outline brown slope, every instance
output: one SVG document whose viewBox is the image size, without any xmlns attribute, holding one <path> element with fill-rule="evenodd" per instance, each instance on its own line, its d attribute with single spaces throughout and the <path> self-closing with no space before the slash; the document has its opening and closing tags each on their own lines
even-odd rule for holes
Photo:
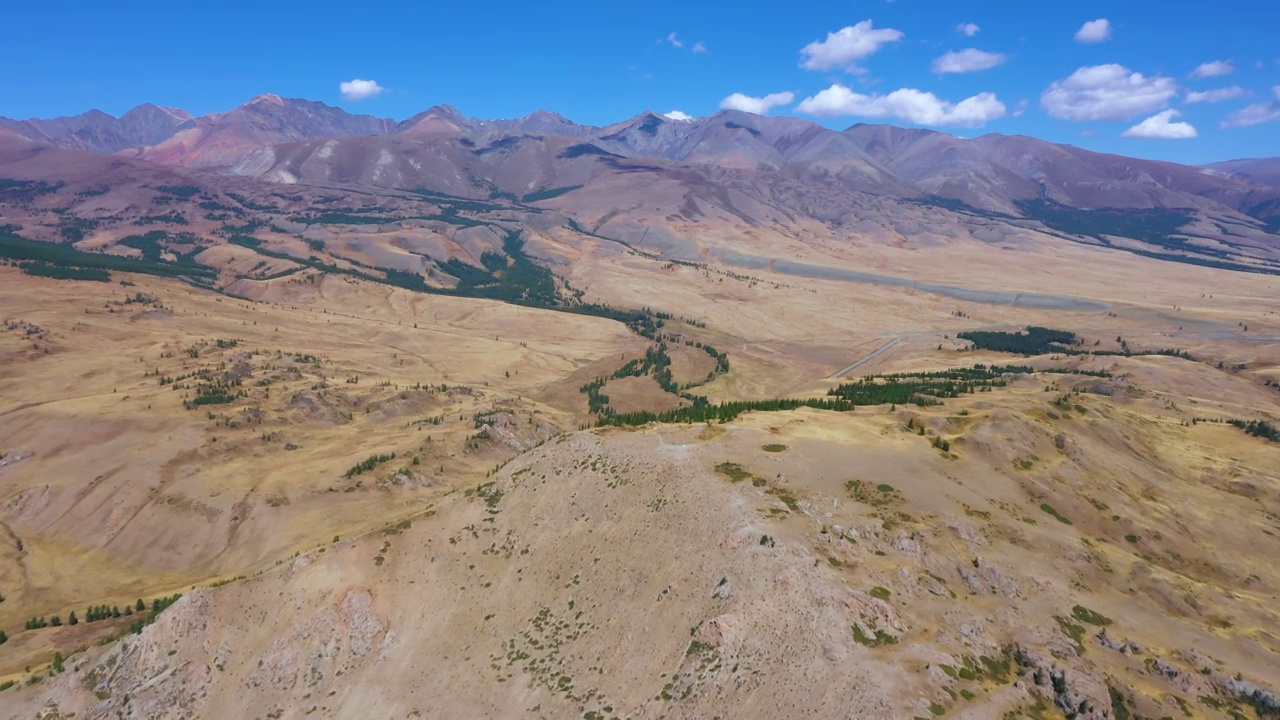
<svg viewBox="0 0 1280 720">
<path fill-rule="evenodd" d="M 1213 211 L 1216 204 L 1239 212 L 1259 201 L 1258 194 L 1266 190 L 1241 178 L 1206 171 L 1201 168 L 1095 152 L 1024 136 L 986 135 L 969 140 L 937 132 L 858 123 L 844 133 L 903 178 L 938 196 L 959 200 L 982 209 L 1018 214 L 1018 201 L 1047 200 L 1076 208 L 1193 208 Z"/>
<path fill-rule="evenodd" d="M 75 244 L 78 249 L 138 256 L 137 245 L 121 245 L 122 238 L 159 232 L 162 248 L 181 253 L 223 245 L 232 235 L 255 233 L 264 242 L 284 243 L 273 250 L 306 258 L 312 251 L 301 240 L 305 232 L 321 240 L 330 236 L 321 227 L 310 228 L 310 218 L 320 212 L 361 212 L 364 206 L 376 206 L 385 214 L 418 217 L 439 211 L 424 198 L 369 198 L 367 193 L 352 192 L 339 188 L 291 187 L 196 169 L 161 165 L 131 158 L 63 149 L 21 138 L 0 129 L 0 178 L 12 182 L 0 187 L 0 223 L 25 239 Z M 226 253 L 199 259 L 204 264 L 243 273 L 253 262 L 240 266 Z M 442 238 L 433 251 L 441 258 L 453 251 L 453 244 Z M 429 229 L 405 233 L 405 237 L 433 237 Z M 366 256 L 365 261 L 378 261 L 378 257 Z"/>
<path fill-rule="evenodd" d="M 421 119 L 405 133 L 382 137 L 355 137 L 281 144 L 257 151 L 232 168 L 232 172 L 275 182 L 310 184 L 345 184 L 411 190 L 424 189 L 467 198 L 520 198 L 534 192 L 582 185 L 599 176 L 622 172 L 662 172 L 667 165 L 631 161 L 567 137 L 506 133 L 476 133 L 479 140 L 454 135 L 440 115 Z"/>
<path fill-rule="evenodd" d="M 1190 443 L 1217 463 L 1230 452 L 1265 463 L 1259 443 L 1212 431 L 1191 434 L 1160 418 L 1154 403 L 1089 398 L 1092 423 L 1039 421 L 1048 403 L 1033 381 L 991 400 L 964 404 L 969 419 L 955 425 L 940 411 L 912 411 L 907 417 L 955 437 L 959 452 L 947 459 L 901 429 L 902 417 L 874 410 L 841 416 L 814 412 L 756 415 L 705 431 L 702 426 L 565 435 L 523 455 L 479 487 L 441 499 L 429 512 L 380 532 L 312 547 L 259 577 L 212 590 L 197 588 L 135 639 L 78 654 L 45 683 L 22 683 L 9 702 L 27 718 L 38 708 L 88 718 L 112 718 L 125 697 L 138 716 L 254 717 L 275 708 L 306 708 L 313 717 L 609 717 L 858 718 L 1035 716 L 1053 704 L 1081 719 L 1171 715 L 1203 696 L 1204 718 L 1238 700 L 1233 675 L 1275 698 L 1273 640 L 1255 629 L 1275 622 L 1264 596 L 1276 587 L 1275 572 L 1247 562 L 1269 522 L 1257 499 L 1232 495 L 1228 481 L 1207 482 L 1199 471 L 1151 457 L 1129 437 L 1171 448 Z M 1039 451 L 1029 471 L 1014 468 L 1015 452 Z M 1246 476 L 1259 497 L 1275 497 L 1257 473 Z M 1230 511 L 1239 521 L 1224 526 L 1213 512 Z M 1230 450 L 1200 444 L 1227 439 Z"/>
<path fill-rule="evenodd" d="M 47 143 L 34 141 L 17 134 L 0 131 L 0 174 L 7 178 L 27 180 L 60 181 L 79 187 L 117 187 L 123 184 L 136 185 L 148 182 L 178 184 L 191 181 L 196 174 L 182 168 L 171 168 L 135 159 L 57 147 Z"/>
<path fill-rule="evenodd" d="M 436 105 L 395 125 L 390 132 L 394 134 L 416 139 L 424 139 L 432 137 L 458 137 L 471 127 L 472 121 L 450 105 Z"/>
<path fill-rule="evenodd" d="M 1280 188 L 1280 158 L 1256 158 L 1252 159 L 1240 159 L 1210 164 L 1203 167 L 1218 171 L 1254 183 Z"/>
<path fill-rule="evenodd" d="M 560 195 L 531 200 L 570 214 L 584 227 L 612 238 L 653 243 L 692 260 L 691 236 L 742 237 L 762 228 L 792 236 L 810 221 L 843 226 L 884 239 L 947 236 L 957 218 L 929 219 L 912 207 L 946 187 L 906 183 L 879 159 L 859 150 L 851 138 L 803 122 L 726 113 L 693 122 L 673 122 L 648 113 L 629 124 L 607 128 L 592 142 L 506 131 L 478 130 L 449 108 L 436 108 L 416 120 L 406 132 L 386 137 L 340 139 L 280 145 L 257 152 L 236 167 L 235 172 L 276 182 L 436 191 L 476 199 L 520 199 L 541 191 L 564 190 Z M 1161 254 L 1192 252 L 1199 260 L 1235 262 L 1248 258 L 1277 259 L 1277 245 L 1261 223 L 1207 197 L 1169 189 L 1148 178 L 1130 183 L 1151 195 L 1126 198 L 1128 208 L 1169 208 L 1150 221 L 1203 239 L 1194 246 L 1140 245 L 1136 250 Z M 1017 147 L 996 148 L 995 163 L 982 158 L 980 146 L 936 133 L 921 133 L 872 149 L 902 167 L 929 160 L 930 144 L 940 145 L 954 167 L 967 168 L 983 161 L 986 196 L 961 195 L 970 206 L 983 207 L 985 198 L 999 197 L 999 210 L 1014 217 L 1027 213 L 1069 233 L 1091 232 L 1053 224 L 1041 207 L 1021 207 L 1018 200 L 1040 198 L 1040 184 L 1006 167 Z M 1044 144 L 1030 160 L 1052 171 L 1037 177 L 1041 182 L 1091 160 L 1089 180 L 1096 189 L 1122 185 L 1127 168 L 1106 165 L 1128 160 L 1111 156 L 1078 158 L 1069 148 Z M 1145 230 L 1127 216 L 1100 230 L 1102 234 L 1145 237 Z M 1077 181 L 1062 197 L 1064 206 L 1077 207 L 1090 184 Z M 1215 178 L 1204 176 L 1202 191 L 1213 192 Z M 1005 236 L 982 226 L 983 237 Z M 1081 241 L 1105 242 L 1090 235 Z"/>
<path fill-rule="evenodd" d="M 721 216 L 756 224 L 769 217 L 788 219 L 811 212 L 833 219 L 863 201 L 847 194 L 864 192 L 901 197 L 921 197 L 921 191 L 898 178 L 841 134 L 804 121 L 728 112 L 695 121 L 676 122 L 648 112 L 627 123 L 600 129 L 581 127 L 550 113 L 537 113 L 516 121 L 471 121 L 449 106 L 438 106 L 403 122 L 389 137 L 340 139 L 280 145 L 257 152 L 232 169 L 241 174 L 288 183 L 350 183 L 404 189 L 425 189 L 473 198 L 522 197 L 535 192 L 602 182 L 610 189 L 585 200 L 576 193 L 553 205 L 581 209 L 587 217 L 614 216 L 644 205 L 661 217 L 705 218 Z M 580 137 L 591 130 L 597 137 Z"/>
<path fill-rule="evenodd" d="M 368 268 L 388 268 L 423 275 L 430 286 L 453 286 L 458 281 L 437 265 L 452 258 L 478 266 L 484 253 L 501 253 L 506 228 L 519 228 L 531 233 L 565 224 L 564 216 L 494 203 L 458 203 L 462 218 L 446 217 L 446 208 L 455 205 L 417 194 L 349 187 L 317 180 L 319 186 L 281 184 L 197 169 L 158 165 L 137 159 L 66 150 L 0 132 L 0 168 L 0 199 L 0 227 L 25 239 L 74 245 L 77 249 L 171 262 L 191 260 L 219 271 L 213 285 L 240 295 L 253 296 L 252 281 L 303 270 L 311 258 L 381 279 L 385 273 Z M 487 197 L 489 188 L 471 188 Z"/>
</svg>

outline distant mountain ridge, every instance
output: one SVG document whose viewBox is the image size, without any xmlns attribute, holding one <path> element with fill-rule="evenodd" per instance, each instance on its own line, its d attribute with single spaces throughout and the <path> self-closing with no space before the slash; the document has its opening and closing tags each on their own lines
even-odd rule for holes
<svg viewBox="0 0 1280 720">
<path fill-rule="evenodd" d="M 286 142 L 319 138 L 387 134 L 394 126 L 394 121 L 363 115 L 352 115 L 340 109 L 318 102 L 296 99 L 287 99 L 265 93 L 227 112 L 201 116 L 183 124 L 169 137 L 160 142 L 131 151 L 134 156 L 156 162 L 194 167 L 227 167 L 258 147 Z"/>
<path fill-rule="evenodd" d="M 318 138 L 386 134 L 396 126 L 393 120 L 353 114 L 319 102 L 262 94 L 229 111 L 194 117 L 185 111 L 148 104 L 141 105 L 116 118 L 97 110 L 74 116 L 48 120 L 34 119 L 20 121 L 0 117 L 0 125 L 28 139 L 51 144 L 64 148 L 109 153 L 125 151 L 131 156 L 163 163 L 199 167 L 226 167 L 251 149 L 275 143 Z"/>
<path fill-rule="evenodd" d="M 926 205 L 1002 222 L 1037 222 L 1051 230 L 1091 243 L 1111 245 L 1113 236 L 1138 239 L 1159 255 L 1196 255 L 1211 263 L 1235 254 L 1280 258 L 1280 160 L 1243 160 L 1196 167 L 1095 152 L 1025 136 L 987 134 L 969 140 L 931 130 L 858 123 L 840 132 L 799 118 L 762 116 L 729 109 L 701 118 L 675 120 L 651 111 L 604 127 L 583 125 L 543 109 L 513 120 L 471 119 L 450 105 L 437 105 L 402 121 L 352 114 L 324 103 L 265 94 L 226 112 L 193 117 L 184 112 L 145 104 L 117 119 L 97 111 L 55 120 L 0 121 L 0 139 L 8 132 L 38 143 L 286 184 L 359 187 L 368 190 L 428 191 L 477 200 L 543 198 L 580 217 L 612 218 L 635 211 L 639 197 L 663 213 L 646 221 L 728 222 L 791 228 L 800 216 L 839 224 L 864 222 L 875 198 Z M 873 213 L 897 224 L 892 211 L 880 207 Z"/>
<path fill-rule="evenodd" d="M 169 138 L 184 124 L 194 119 L 187 111 L 147 103 L 134 108 L 117 118 L 98 110 L 93 110 L 74 116 L 50 119 L 31 119 L 22 121 L 0 118 L 0 125 L 26 138 L 66 148 L 111 153 L 128 148 L 154 144 Z"/>
<path fill-rule="evenodd" d="M 1007 195 L 1031 196 L 1054 178 L 1054 169 L 1112 181 L 1139 180 L 1148 167 L 1181 168 L 1190 173 L 1231 177 L 1242 182 L 1280 187 L 1280 158 L 1229 161 L 1196 168 L 1169 163 L 1125 158 L 1130 167 L 1101 172 L 1088 166 L 1102 158 L 1120 157 L 1020 136 L 985 135 L 965 140 L 939 131 L 857 123 L 841 133 L 795 117 L 767 117 L 726 110 L 707 117 L 679 121 L 648 111 L 605 128 L 578 124 L 554 112 L 539 110 L 521 118 L 492 120 L 471 119 L 450 105 L 437 105 L 402 121 L 353 114 L 320 102 L 262 94 L 229 111 L 195 117 L 183 110 L 143 104 L 116 118 L 97 110 L 63 118 L 18 120 L 0 118 L 0 127 L 32 140 L 67 148 L 109 153 L 128 151 L 134 156 L 163 163 L 200 167 L 232 167 L 243 156 L 272 144 L 312 140 L 399 135 L 418 140 L 453 138 L 483 145 L 514 136 L 553 136 L 590 140 L 604 150 L 629 157 L 647 157 L 745 167 L 806 162 L 832 166 L 850 165 L 882 173 L 886 170 L 928 192 L 991 209 L 1006 205 Z"/>
<path fill-rule="evenodd" d="M 1240 159 L 1210 164 L 1205 167 L 1251 182 L 1280 188 L 1280 158 L 1254 158 L 1252 159 Z"/>
<path fill-rule="evenodd" d="M 484 120 L 469 118 L 450 105 L 437 105 L 402 121 L 353 114 L 319 102 L 263 94 L 229 111 L 194 117 L 184 111 L 145 103 L 117 118 L 95 110 L 71 117 L 20 121 L 0 118 L 0 126 L 29 139 L 65 148 L 126 155 L 165 164 L 211 168 L 262 168 L 262 159 L 245 164 L 246 159 L 279 144 L 362 137 L 397 137 L 416 142 L 452 141 L 464 147 L 511 149 L 534 138 L 559 137 L 588 142 L 599 150 L 624 157 L 655 159 L 739 169 L 799 170 L 831 176 L 858 189 L 900 196 L 934 195 L 983 210 L 1017 215 L 1020 203 L 1041 200 L 1078 208 L 1113 207 L 1129 208 L 1196 207 L 1206 197 L 1240 211 L 1242 203 L 1256 205 L 1261 187 L 1280 188 L 1280 159 L 1227 161 L 1202 168 L 1110 155 L 1026 137 L 990 134 L 967 140 L 932 130 L 857 123 L 841 133 L 795 117 L 768 117 L 727 110 L 703 118 L 675 121 L 651 111 L 606 127 L 582 125 L 543 109 L 518 119 Z"/>
</svg>

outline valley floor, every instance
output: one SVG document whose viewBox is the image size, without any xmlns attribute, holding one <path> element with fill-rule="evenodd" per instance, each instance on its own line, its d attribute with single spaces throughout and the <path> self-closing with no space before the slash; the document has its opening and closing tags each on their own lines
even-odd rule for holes
<svg viewBox="0 0 1280 720">
<path fill-rule="evenodd" d="M 1012 305 L 829 277 L 799 281 L 774 265 L 739 277 L 724 266 L 670 266 L 598 248 L 569 271 L 575 285 L 616 306 L 668 310 L 672 379 L 711 401 L 825 397 L 832 388 L 875 374 L 1028 364 L 992 387 L 933 403 L 749 412 L 731 421 L 596 427 L 584 387 L 597 380 L 616 412 L 665 410 L 691 403 L 662 388 L 654 372 L 612 377 L 655 344 L 609 319 L 396 289 L 335 275 L 241 283 L 242 300 L 164 279 L 119 275 L 133 284 L 51 281 L 0 267 L 0 563 L 0 674 L 16 684 L 0 692 L 0 717 L 1019 717 L 1268 717 L 1280 691 L 1280 575 L 1265 559 L 1280 555 L 1280 445 L 1221 420 L 1276 422 L 1280 415 L 1280 361 L 1272 279 L 1183 266 L 1140 284 L 1152 261 L 1129 257 L 1065 292 L 1088 306 Z M 1045 355 L 1029 359 L 970 347 L 957 332 L 1031 325 L 1074 331 L 1084 351 L 1175 351 L 1186 355 Z M 918 271 L 933 283 L 948 269 L 976 289 L 1001 283 L 987 255 L 942 251 Z M 1096 250 L 1064 247 L 1064 267 L 1082 267 Z M 726 374 L 697 343 L 728 353 Z M 1037 282 L 1023 275 L 1002 286 L 1033 292 Z M 907 255 L 882 250 L 886 271 Z"/>
</svg>

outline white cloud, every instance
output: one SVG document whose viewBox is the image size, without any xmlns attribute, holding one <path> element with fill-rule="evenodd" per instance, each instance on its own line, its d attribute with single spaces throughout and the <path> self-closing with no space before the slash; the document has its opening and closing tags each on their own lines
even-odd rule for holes
<svg viewBox="0 0 1280 720">
<path fill-rule="evenodd" d="M 1198 134 L 1195 128 L 1187 122 L 1176 122 L 1172 120 L 1181 114 L 1176 110 L 1168 109 L 1146 119 L 1125 131 L 1122 137 L 1150 139 L 1184 139 L 1195 138 Z"/>
<path fill-rule="evenodd" d="M 385 93 L 386 89 L 373 80 L 353 79 L 353 80 L 340 83 L 340 93 L 343 100 L 350 102 L 357 102 Z"/>
<path fill-rule="evenodd" d="M 826 40 L 812 42 L 801 50 L 803 68 L 814 70 L 855 69 L 857 61 L 877 52 L 883 45 L 900 40 L 904 34 L 896 29 L 874 29 L 872 20 L 865 20 L 856 24 L 828 34 Z"/>
<path fill-rule="evenodd" d="M 956 31 L 968 37 L 971 37 L 977 34 L 980 30 L 979 26 L 973 23 L 962 23 L 956 27 Z"/>
<path fill-rule="evenodd" d="M 1276 120 L 1280 120 L 1280 85 L 1271 88 L 1277 99 L 1268 103 L 1257 103 L 1246 107 L 1228 116 L 1222 123 L 1222 127 L 1246 127 Z"/>
<path fill-rule="evenodd" d="M 691 115 L 679 110 L 673 110 L 664 114 L 665 117 L 671 120 L 680 121 L 690 121 L 694 119 Z"/>
<path fill-rule="evenodd" d="M 1203 63 L 1198 66 L 1190 73 L 1190 77 L 1197 78 L 1204 78 L 1222 76 L 1230 74 L 1234 71 L 1234 67 L 1231 61 L 1211 61 Z"/>
<path fill-rule="evenodd" d="M 1172 79 L 1159 77 L 1148 78 L 1117 64 L 1081 67 L 1068 78 L 1053 82 L 1041 95 L 1041 105 L 1052 117 L 1077 121 L 1120 120 L 1161 108 L 1177 93 L 1177 85 Z"/>
<path fill-rule="evenodd" d="M 819 116 L 847 115 L 880 118 L 891 117 L 922 125 L 977 127 L 1006 115 L 1006 108 L 993 93 L 981 93 L 956 103 L 945 101 L 930 93 L 910 88 L 899 89 L 885 95 L 866 95 L 855 92 L 840 84 L 834 85 L 802 101 L 796 108 L 801 112 Z"/>
<path fill-rule="evenodd" d="M 1082 43 L 1098 43 L 1110 39 L 1112 29 L 1109 21 L 1105 18 L 1095 19 L 1084 23 L 1075 35 L 1075 41 Z"/>
<path fill-rule="evenodd" d="M 754 97 L 739 93 L 733 93 L 720 102 L 720 108 L 730 110 L 738 110 L 760 115 L 764 115 L 773 107 L 790 104 L 794 99 L 794 93 L 787 91 L 770 94 L 762 97 Z"/>
<path fill-rule="evenodd" d="M 1018 102 L 1018 104 L 1016 108 L 1011 115 L 1014 117 L 1019 117 L 1024 114 L 1029 104 L 1028 100 L 1024 99 Z"/>
<path fill-rule="evenodd" d="M 1238 86 L 1227 87 L 1200 92 L 1194 91 L 1188 92 L 1186 96 L 1186 102 L 1191 103 L 1196 103 L 1207 102 L 1212 103 L 1241 98 L 1246 96 L 1250 93 L 1243 88 Z"/>
<path fill-rule="evenodd" d="M 676 49 L 684 49 L 687 43 L 679 38 L 677 32 L 671 32 L 664 38 L 657 40 L 656 44 L 661 45 L 665 43 L 670 45 Z M 708 49 L 705 44 L 699 41 L 694 43 L 690 49 L 692 53 L 701 54 L 707 53 Z"/>
<path fill-rule="evenodd" d="M 932 66 L 933 72 L 938 74 L 975 72 L 992 68 L 1004 63 L 1009 59 L 1005 54 L 988 52 L 972 48 L 956 51 L 949 51 L 935 60 Z"/>
</svg>

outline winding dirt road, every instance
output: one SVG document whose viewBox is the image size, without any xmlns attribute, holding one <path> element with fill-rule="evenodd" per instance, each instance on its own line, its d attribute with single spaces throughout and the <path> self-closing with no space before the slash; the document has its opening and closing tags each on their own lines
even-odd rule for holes
<svg viewBox="0 0 1280 720">
<path fill-rule="evenodd" d="M 833 374 L 828 379 L 833 380 L 841 378 L 842 376 L 886 352 L 901 341 L 902 337 L 895 337 L 873 351 Z"/>
</svg>

